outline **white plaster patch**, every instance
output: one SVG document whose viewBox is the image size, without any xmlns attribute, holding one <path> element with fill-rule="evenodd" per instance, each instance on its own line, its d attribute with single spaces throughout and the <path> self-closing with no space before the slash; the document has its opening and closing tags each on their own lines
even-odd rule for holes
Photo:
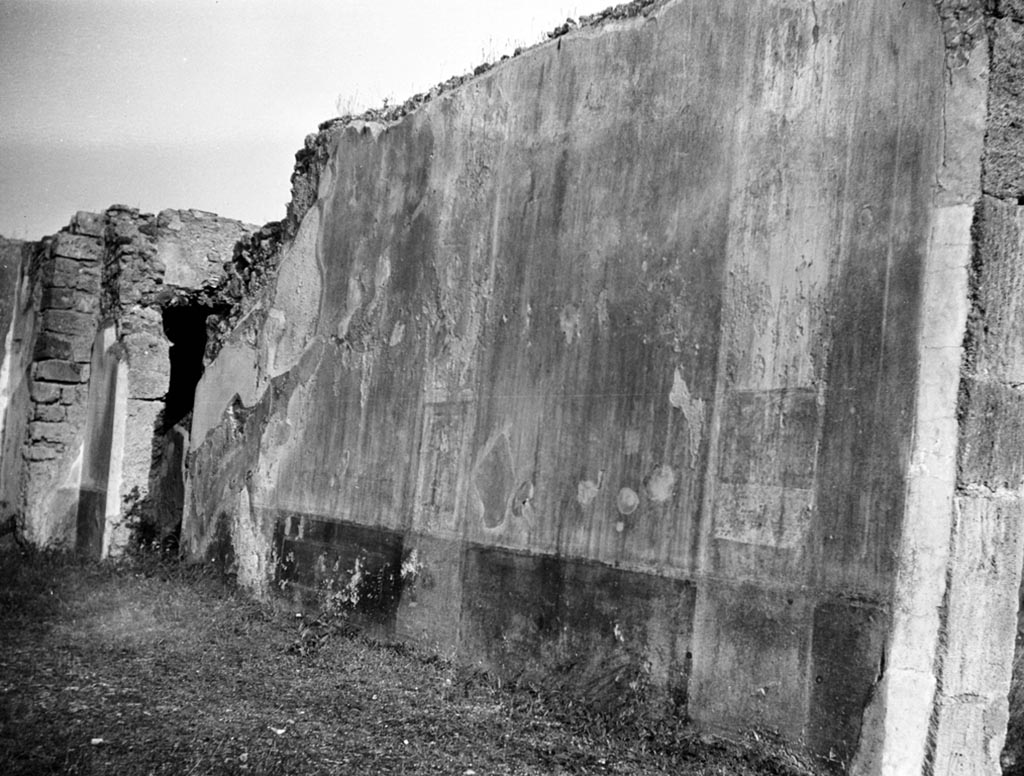
<svg viewBox="0 0 1024 776">
<path fill-rule="evenodd" d="M 597 301 L 597 319 L 599 327 L 602 331 L 606 331 L 609 326 L 608 296 L 606 290 L 602 290 L 599 295 Z"/>
<path fill-rule="evenodd" d="M 313 207 L 307 212 L 291 245 L 287 249 L 281 263 L 272 310 L 280 312 L 273 329 L 268 329 L 264 336 L 264 344 L 269 356 L 267 363 L 271 376 L 282 374 L 296 365 L 315 332 L 322 289 L 322 283 L 317 244 L 321 220 L 319 207 Z"/>
<path fill-rule="evenodd" d="M 646 490 L 649 497 L 656 503 L 662 503 L 671 499 L 677 479 L 676 474 L 670 466 L 664 465 L 660 465 L 654 469 L 647 481 L 646 486 Z"/>
<path fill-rule="evenodd" d="M 350 276 L 348 280 L 346 302 L 345 310 L 338 323 L 336 329 L 336 335 L 338 339 L 343 340 L 347 337 L 348 329 L 351 321 L 355 313 L 361 305 L 363 298 L 361 284 L 357 271 L 357 267 L 353 266 Z"/>
<path fill-rule="evenodd" d="M 252 406 L 261 397 L 264 386 L 258 371 L 257 355 L 254 349 L 241 340 L 235 340 L 224 345 L 216 359 L 207 367 L 196 388 L 192 427 L 192 448 L 196 449 L 202 444 L 208 432 L 219 425 L 225 410 L 237 394 L 244 406 Z"/>
<path fill-rule="evenodd" d="M 681 410 L 687 425 L 690 458 L 691 466 L 695 465 L 704 431 L 705 417 L 705 401 L 691 396 L 689 389 L 680 368 L 676 367 L 673 376 L 673 383 L 669 395 L 669 403 L 675 408 Z"/>
<path fill-rule="evenodd" d="M 390 258 L 385 254 L 380 256 L 375 272 L 375 287 L 377 292 L 378 298 L 386 288 L 389 282 L 391 274 L 391 265 Z"/>
<path fill-rule="evenodd" d="M 389 340 L 389 347 L 395 347 L 403 342 L 405 331 L 405 324 L 400 321 L 395 324 Z"/>
<path fill-rule="evenodd" d="M 567 304 L 560 310 L 559 323 L 567 344 L 572 344 L 572 342 L 580 337 L 581 327 L 581 315 L 579 307 L 573 304 Z"/>
<path fill-rule="evenodd" d="M 639 496 L 636 491 L 628 487 L 622 487 L 617 495 L 616 504 L 617 508 L 620 514 L 625 515 L 629 515 L 636 511 L 639 505 Z M 617 527 L 620 532 L 622 529 Z"/>
<path fill-rule="evenodd" d="M 592 503 L 598 494 L 600 489 L 600 485 L 590 480 L 583 480 L 578 483 L 577 490 L 577 500 L 580 505 L 585 507 Z"/>
</svg>

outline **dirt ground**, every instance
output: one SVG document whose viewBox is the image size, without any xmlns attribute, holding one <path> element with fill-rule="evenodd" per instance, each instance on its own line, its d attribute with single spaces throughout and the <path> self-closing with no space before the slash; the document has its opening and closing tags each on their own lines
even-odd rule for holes
<svg viewBox="0 0 1024 776">
<path fill-rule="evenodd" d="M 776 774 L 794 776 L 810 772 L 786 749 L 754 738 L 746 745 L 729 745 L 696 735 L 678 722 L 655 721 L 638 709 L 600 718 L 538 688 L 509 688 L 488 677 L 398 645 L 374 641 L 336 618 L 324 625 L 290 611 L 249 601 L 215 571 L 143 558 L 99 566 L 56 555 L 22 555 L 10 544 L 0 547 L 0 774 L 449 774 L 465 776 L 492 774 Z"/>
</svg>

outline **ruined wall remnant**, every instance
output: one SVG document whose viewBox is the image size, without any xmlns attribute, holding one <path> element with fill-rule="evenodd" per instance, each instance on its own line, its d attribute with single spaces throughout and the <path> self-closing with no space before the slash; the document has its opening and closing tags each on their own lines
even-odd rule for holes
<svg viewBox="0 0 1024 776">
<path fill-rule="evenodd" d="M 0 520 L 8 521 L 15 515 L 20 501 L 21 446 L 29 413 L 29 398 L 27 376 L 32 353 L 25 345 L 33 340 L 31 333 L 36 317 L 25 313 L 31 309 L 31 279 L 28 275 L 34 245 L 19 241 L 2 239 L 0 243 L 0 329 L 4 338 L 0 350 Z"/>
<path fill-rule="evenodd" d="M 195 557 L 224 553 L 226 536 L 242 583 L 346 602 L 397 634 L 510 674 L 553 673 L 593 702 L 614 702 L 640 687 L 713 731 L 765 728 L 804 745 L 832 767 L 861 774 L 998 773 L 1022 551 L 1015 519 L 1022 463 L 1006 429 L 1015 428 L 1017 324 L 988 327 L 959 377 L 966 322 L 996 309 L 977 301 L 1021 259 L 1006 213 L 1020 192 L 1018 30 L 1014 3 L 857 0 L 817 3 L 667 0 L 560 29 L 550 42 L 386 115 L 325 124 L 300 153 L 287 225 L 258 265 L 268 269 L 244 300 L 198 386 L 188 459 L 184 538 Z M 1003 375 L 980 365 L 983 351 L 1010 370 Z M 997 430 L 986 426 L 990 406 L 1008 415 Z M 968 663 L 985 637 L 985 670 Z"/>
<path fill-rule="evenodd" d="M 298 154 L 287 218 L 257 230 L 195 211 L 79 213 L 68 229 L 37 244 L 0 243 L 2 507 L 32 542 L 73 544 L 95 556 L 120 549 L 135 518 L 161 541 L 178 528 L 191 558 L 230 557 L 244 586 L 349 608 L 397 636 L 522 679 L 556 681 L 593 706 L 642 699 L 716 733 L 763 729 L 807 750 L 827 769 L 857 774 L 992 774 L 1024 764 L 1024 701 L 1008 688 L 1024 686 L 1024 657 L 1013 655 L 1024 548 L 1021 266 L 1024 261 L 1024 12 L 1019 0 L 760 0 L 641 0 L 557 29 L 547 43 L 383 112 L 324 123 Z"/>
<path fill-rule="evenodd" d="M 164 332 L 164 309 L 196 306 L 207 313 L 233 257 L 234 246 L 251 228 L 201 211 L 165 211 L 157 216 L 141 214 L 136 209 L 114 206 L 102 214 L 78 213 L 68 228 L 37 243 L 3 242 L 0 268 L 5 294 L 0 306 L 0 321 L 6 334 L 0 378 L 0 424 L 3 516 L 14 515 L 23 539 L 38 546 L 74 547 L 96 558 L 123 549 L 131 526 L 152 513 L 151 485 L 161 486 L 168 475 L 153 476 L 160 468 L 162 418 L 171 377 L 170 344 Z M 193 357 L 202 362 L 202 342 Z"/>
</svg>

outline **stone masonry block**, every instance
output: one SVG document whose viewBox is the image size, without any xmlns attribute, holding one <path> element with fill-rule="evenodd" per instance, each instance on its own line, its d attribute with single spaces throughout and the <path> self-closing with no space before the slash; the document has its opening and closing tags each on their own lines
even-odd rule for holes
<svg viewBox="0 0 1024 776">
<path fill-rule="evenodd" d="M 99 312 L 99 299 L 98 295 L 92 293 L 79 290 L 75 297 L 72 309 L 77 312 L 93 315 Z"/>
<path fill-rule="evenodd" d="M 47 443 L 38 443 L 25 447 L 25 456 L 27 460 L 36 462 L 43 461 L 50 461 L 55 459 L 63 452 L 60 447 Z"/>
<path fill-rule="evenodd" d="M 96 319 L 94 315 L 67 310 L 49 310 L 43 313 L 43 326 L 44 330 L 61 334 L 94 336 L 96 328 Z"/>
<path fill-rule="evenodd" d="M 1020 88 L 1024 81 L 1024 23 L 1008 17 L 997 19 L 993 27 L 993 37 L 990 78 L 989 112 L 983 178 L 983 189 L 986 193 L 1003 198 L 1016 198 L 1024 196 L 1024 89 Z"/>
<path fill-rule="evenodd" d="M 41 295 L 41 305 L 42 309 L 70 309 L 74 307 L 75 301 L 75 293 L 74 289 L 66 286 L 57 286 L 51 285 L 44 288 Z"/>
<path fill-rule="evenodd" d="M 33 421 L 29 423 L 29 433 L 30 439 L 35 442 L 63 443 L 72 431 L 67 424 L 59 422 Z"/>
<path fill-rule="evenodd" d="M 983 258 L 977 270 L 975 306 L 977 313 L 969 322 L 973 351 L 972 372 L 980 378 L 995 379 L 1008 383 L 1024 383 L 1024 260 L 1024 208 L 986 195 L 978 207 L 979 255 Z"/>
<path fill-rule="evenodd" d="M 39 381 L 32 381 L 30 392 L 30 396 L 33 402 L 40 404 L 48 404 L 57 402 L 61 395 L 61 386 L 52 383 Z"/>
<path fill-rule="evenodd" d="M 104 216 L 100 214 L 83 211 L 78 211 L 72 219 L 71 228 L 73 233 L 98 238 L 102 238 L 105 230 L 105 223 Z"/>
<path fill-rule="evenodd" d="M 953 552 L 950 566 L 946 629 L 946 653 L 943 663 L 942 689 L 946 696 L 1005 696 L 1008 691 L 1017 625 L 1018 594 L 1024 551 L 1024 502 L 1017 496 L 994 497 L 986 494 L 958 496 L 955 502 L 955 520 L 953 532 Z"/>
<path fill-rule="evenodd" d="M 99 298 L 96 294 L 82 291 L 73 286 L 59 286 L 51 285 L 44 288 L 41 297 L 41 309 L 46 310 L 68 310 L 83 313 L 96 313 L 99 308 Z"/>
<path fill-rule="evenodd" d="M 68 361 L 55 359 L 38 362 L 34 365 L 35 379 L 57 383 L 81 383 L 87 381 L 89 366 Z"/>
<path fill-rule="evenodd" d="M 102 242 L 94 238 L 82 235 L 73 234 L 68 232 L 61 232 L 56 235 L 52 244 L 53 255 L 92 263 L 96 262 L 102 257 L 103 249 Z"/>
<path fill-rule="evenodd" d="M 84 385 L 76 385 L 72 386 L 63 386 L 60 390 L 60 403 L 64 405 L 78 405 L 86 402 L 88 391 L 88 386 Z"/>
<path fill-rule="evenodd" d="M 956 776 L 974 776 L 984 774 L 1000 774 L 1002 770 L 999 757 L 1004 743 L 1007 718 L 1006 698 L 967 697 L 963 698 L 943 698 L 939 700 L 934 734 L 935 742 L 934 762 L 937 766 L 933 772 Z"/>
<path fill-rule="evenodd" d="M 47 332 L 43 332 L 37 337 L 33 353 L 34 358 L 41 360 L 56 359 L 72 361 L 76 361 L 72 355 L 71 345 L 64 337 Z"/>
<path fill-rule="evenodd" d="M 51 332 L 42 332 L 37 336 L 34 352 L 34 359 L 39 360 L 57 359 L 82 363 L 86 363 L 90 361 L 94 337 L 90 336 L 75 336 L 55 334 Z"/>
<path fill-rule="evenodd" d="M 62 258 L 58 258 L 52 261 L 51 270 L 52 274 L 49 279 L 52 285 L 59 288 L 67 287 L 74 288 L 78 282 L 78 278 L 82 265 L 70 259 Z"/>
<path fill-rule="evenodd" d="M 65 420 L 67 415 L 65 407 L 59 404 L 38 404 L 34 407 L 33 418 L 35 420 L 51 423 L 59 423 Z"/>
<path fill-rule="evenodd" d="M 83 269 L 78 275 L 75 288 L 84 293 L 94 295 L 99 294 L 102 285 L 100 273 L 98 269 Z"/>
<path fill-rule="evenodd" d="M 992 381 L 964 378 L 962 382 L 963 395 L 961 400 L 960 439 L 958 450 L 958 484 L 962 487 L 973 484 L 983 485 L 993 490 L 1004 488 L 1016 489 L 1024 482 L 1024 393 L 1014 388 Z"/>
<path fill-rule="evenodd" d="M 58 257 L 52 260 L 52 266 L 44 276 L 49 280 L 53 286 L 60 287 L 75 288 L 88 294 L 98 294 L 101 283 L 100 268 L 95 266 L 64 257 Z"/>
<path fill-rule="evenodd" d="M 129 365 L 128 380 L 129 397 L 135 399 L 151 399 L 163 397 L 168 391 L 170 374 L 169 341 L 160 334 L 149 332 L 137 332 L 127 335 L 123 339 Z"/>
</svg>

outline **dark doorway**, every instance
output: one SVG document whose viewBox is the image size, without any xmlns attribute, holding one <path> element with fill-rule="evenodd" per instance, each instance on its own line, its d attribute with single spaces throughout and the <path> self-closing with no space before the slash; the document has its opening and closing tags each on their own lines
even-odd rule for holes
<svg viewBox="0 0 1024 776">
<path fill-rule="evenodd" d="M 169 386 L 163 416 L 162 430 L 166 431 L 187 418 L 193 409 L 195 388 L 204 371 L 204 357 L 208 340 L 207 321 L 210 315 L 221 314 L 225 311 L 217 307 L 184 304 L 163 308 L 163 330 L 171 345 L 169 350 L 170 370 Z"/>
<path fill-rule="evenodd" d="M 138 540 L 142 545 L 157 546 L 169 553 L 177 553 L 184 503 L 184 468 L 188 447 L 195 390 L 204 370 L 204 360 L 208 339 L 207 321 L 210 316 L 224 314 L 227 309 L 206 305 L 180 304 L 163 308 L 163 331 L 170 343 L 169 354 L 170 367 L 169 384 L 163 413 L 155 433 L 150 473 L 150 502 L 146 517 L 140 524 Z"/>
</svg>

